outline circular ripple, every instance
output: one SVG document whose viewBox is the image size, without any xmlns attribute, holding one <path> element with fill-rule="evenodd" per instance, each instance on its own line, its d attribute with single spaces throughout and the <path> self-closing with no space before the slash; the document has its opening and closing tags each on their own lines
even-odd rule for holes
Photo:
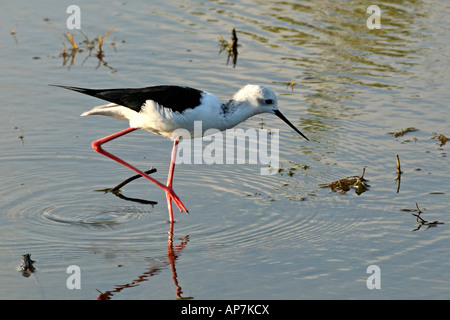
<svg viewBox="0 0 450 320">
<path fill-rule="evenodd" d="M 50 207 L 44 210 L 42 214 L 42 217 L 51 221 L 52 222 L 72 225 L 81 227 L 96 228 L 104 228 L 108 229 L 120 224 L 126 223 L 130 220 L 141 219 L 151 216 L 152 210 L 148 210 L 138 207 L 121 207 L 114 206 L 94 208 L 90 207 L 83 208 L 83 206 L 75 208 L 79 212 L 74 212 L 74 208 L 70 206 L 65 207 L 65 206 L 60 205 Z"/>
<path fill-rule="evenodd" d="M 107 194 L 92 191 L 98 186 L 97 175 L 83 173 L 83 160 L 71 157 L 54 158 L 41 156 L 37 161 L 20 157 L 15 160 L 16 165 L 27 169 L 16 171 L 10 174 L 3 173 L 0 191 L 4 195 L 2 225 L 29 247 L 39 243 L 42 247 L 46 245 L 63 247 L 72 249 L 86 245 L 85 240 L 89 240 L 95 243 L 106 241 L 120 241 L 121 245 L 132 246 L 135 239 L 149 239 L 152 235 L 148 228 L 163 228 L 162 232 L 153 233 L 153 237 L 159 237 L 167 232 L 166 223 L 166 217 L 161 218 L 158 211 L 152 205 L 144 204 L 138 204 L 120 199 L 111 193 Z M 55 163 L 53 167 L 44 164 Z"/>
</svg>

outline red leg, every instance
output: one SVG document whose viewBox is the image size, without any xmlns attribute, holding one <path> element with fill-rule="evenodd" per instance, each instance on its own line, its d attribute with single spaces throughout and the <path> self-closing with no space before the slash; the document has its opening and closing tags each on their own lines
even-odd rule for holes
<svg viewBox="0 0 450 320">
<path fill-rule="evenodd" d="M 177 149 L 178 141 L 176 138 L 174 141 L 172 153 L 171 160 L 168 177 L 167 182 L 167 187 L 171 188 L 172 189 L 173 176 L 174 172 L 176 155 Z M 170 219 L 171 222 L 173 222 L 173 218 L 172 203 L 171 198 L 167 192 L 166 193 L 167 201 Z"/>
<path fill-rule="evenodd" d="M 161 183 L 155 179 L 121 159 L 104 150 L 101 145 L 133 131 L 138 130 L 135 128 L 128 128 L 114 134 L 95 141 L 92 144 L 93 149 L 99 153 L 104 155 L 123 165 L 139 174 L 154 183 L 165 191 L 168 201 L 173 200 L 181 212 L 185 211 L 188 212 L 184 205 L 179 198 L 172 189 L 172 181 L 173 173 L 172 162 L 171 165 L 171 169 L 169 173 L 170 180 L 167 186 Z M 171 210 L 171 204 L 169 208 L 170 221 L 173 221 L 173 216 Z M 176 154 L 176 146 L 174 146 L 175 152 Z M 174 162 L 173 154 L 172 157 Z"/>
</svg>

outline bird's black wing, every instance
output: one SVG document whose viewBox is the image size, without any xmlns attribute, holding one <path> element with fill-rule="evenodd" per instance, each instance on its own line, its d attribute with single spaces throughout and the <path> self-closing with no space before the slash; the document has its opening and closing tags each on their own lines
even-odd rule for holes
<svg viewBox="0 0 450 320">
<path fill-rule="evenodd" d="M 203 92 L 194 88 L 171 85 L 164 85 L 141 88 L 109 89 L 89 89 L 76 87 L 55 85 L 56 86 L 86 94 L 120 105 L 127 107 L 140 113 L 141 108 L 147 100 L 153 100 L 163 107 L 172 109 L 175 112 L 182 112 L 188 109 L 192 109 L 199 105 Z"/>
</svg>

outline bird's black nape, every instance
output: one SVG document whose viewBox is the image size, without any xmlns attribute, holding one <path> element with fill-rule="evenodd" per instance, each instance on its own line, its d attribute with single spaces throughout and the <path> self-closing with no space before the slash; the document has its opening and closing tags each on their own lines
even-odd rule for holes
<svg viewBox="0 0 450 320">
<path fill-rule="evenodd" d="M 155 101 L 160 105 L 166 108 L 170 108 L 172 111 L 181 113 L 187 109 L 192 109 L 199 105 L 202 97 L 203 91 L 192 88 L 172 85 L 164 85 L 141 88 L 109 89 L 90 89 L 77 87 L 58 85 L 50 85 L 53 86 L 60 87 L 92 96 L 113 103 L 127 107 L 138 112 L 140 112 L 142 106 L 149 100 Z"/>
</svg>

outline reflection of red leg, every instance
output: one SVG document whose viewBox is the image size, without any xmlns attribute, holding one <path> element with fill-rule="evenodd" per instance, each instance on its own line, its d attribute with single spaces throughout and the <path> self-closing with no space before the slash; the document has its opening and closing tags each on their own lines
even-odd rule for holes
<svg viewBox="0 0 450 320">
<path fill-rule="evenodd" d="M 177 150 L 178 140 L 176 139 L 175 138 L 172 153 L 171 160 L 168 177 L 167 182 L 167 187 L 171 189 L 172 189 L 173 174 L 174 174 L 176 156 Z M 170 222 L 174 222 L 173 218 L 172 203 L 171 198 L 167 192 L 166 193 L 168 208 L 169 212 Z"/>
<path fill-rule="evenodd" d="M 184 205 L 179 198 L 172 189 L 173 168 L 171 162 L 171 169 L 169 173 L 170 181 L 167 186 L 161 183 L 155 179 L 121 159 L 104 150 L 101 145 L 133 131 L 138 129 L 134 128 L 128 128 L 114 134 L 95 141 L 92 144 L 93 149 L 99 153 L 104 155 L 119 163 L 136 172 L 149 180 L 154 183 L 165 191 L 168 201 L 173 200 L 181 212 L 185 211 L 188 212 Z M 171 221 L 173 221 L 171 206 L 169 208 L 169 213 Z M 173 160 L 173 167 L 174 165 L 174 156 L 172 156 Z M 176 146 L 174 144 L 175 152 L 176 154 Z M 179 143 L 176 140 L 176 144 Z"/>
<path fill-rule="evenodd" d="M 182 292 L 182 289 L 178 282 L 178 278 L 176 268 L 176 261 L 181 254 L 183 249 L 185 248 L 189 240 L 188 236 L 183 237 L 178 239 L 181 240 L 180 244 L 174 247 L 173 244 L 173 228 L 174 224 L 170 222 L 170 227 L 168 240 L 167 255 L 169 263 L 171 268 L 172 274 L 172 278 L 176 287 L 176 291 L 177 299 L 182 300 L 193 299 L 193 297 L 185 297 L 181 296 Z"/>
</svg>

